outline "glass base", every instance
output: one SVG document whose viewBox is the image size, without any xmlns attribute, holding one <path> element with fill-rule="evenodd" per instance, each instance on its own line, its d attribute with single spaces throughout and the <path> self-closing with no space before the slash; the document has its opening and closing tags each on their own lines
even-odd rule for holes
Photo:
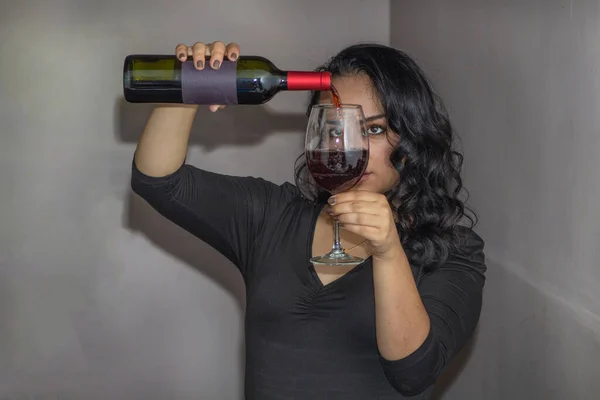
<svg viewBox="0 0 600 400">
<path fill-rule="evenodd" d="M 310 262 L 317 265 L 342 266 L 349 266 L 356 265 L 360 264 L 365 261 L 363 258 L 353 256 L 342 251 L 332 251 L 322 256 L 316 256 L 311 258 Z"/>
</svg>

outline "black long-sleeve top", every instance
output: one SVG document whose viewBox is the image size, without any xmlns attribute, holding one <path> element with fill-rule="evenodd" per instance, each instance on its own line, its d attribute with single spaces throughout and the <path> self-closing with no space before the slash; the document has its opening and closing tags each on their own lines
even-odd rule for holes
<svg viewBox="0 0 600 400">
<path fill-rule="evenodd" d="M 246 287 L 246 314 L 245 323 L 246 363 L 245 396 L 249 400 L 325 399 L 362 400 L 381 399 L 426 398 L 439 374 L 470 337 L 479 319 L 486 268 L 481 238 L 470 229 L 459 228 L 464 241 L 460 252 L 452 254 L 443 266 L 423 275 L 413 271 L 421 297 L 430 318 L 430 332 L 424 343 L 414 352 L 401 360 L 387 360 L 379 353 L 376 341 L 375 309 L 372 264 L 370 258 L 342 277 L 324 286 L 309 261 L 315 224 L 322 207 L 303 198 L 297 188 L 289 183 L 278 185 L 259 178 L 229 176 L 202 170 L 186 164 L 173 174 L 160 178 L 145 176 L 133 163 L 131 184 L 134 191 L 165 217 L 210 245 L 230 260 L 241 271 Z"/>
</svg>

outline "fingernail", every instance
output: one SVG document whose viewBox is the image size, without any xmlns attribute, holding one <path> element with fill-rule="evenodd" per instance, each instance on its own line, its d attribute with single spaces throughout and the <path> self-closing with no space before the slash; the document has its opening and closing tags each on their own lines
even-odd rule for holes
<svg viewBox="0 0 600 400">
<path fill-rule="evenodd" d="M 230 59 L 233 60 L 237 59 L 237 55 L 236 53 L 232 53 L 230 56 Z"/>
<path fill-rule="evenodd" d="M 202 60 L 198 60 L 196 66 L 197 64 L 197 68 L 201 69 L 203 66 L 203 62 Z"/>
<path fill-rule="evenodd" d="M 186 57 L 184 53 L 180 53 L 178 57 L 180 58 L 178 59 L 185 60 L 186 58 Z"/>
<path fill-rule="evenodd" d="M 336 201 L 335 196 L 331 196 L 330 198 L 329 196 L 328 202 L 329 204 L 334 205 Z"/>
<path fill-rule="evenodd" d="M 215 60 L 213 63 L 213 66 L 215 69 L 220 67 L 221 63 L 219 60 Z"/>
</svg>

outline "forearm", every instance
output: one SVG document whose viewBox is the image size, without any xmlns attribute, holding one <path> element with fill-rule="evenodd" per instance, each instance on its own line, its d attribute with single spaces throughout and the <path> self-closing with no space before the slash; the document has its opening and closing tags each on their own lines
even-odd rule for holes
<svg viewBox="0 0 600 400">
<path fill-rule="evenodd" d="M 398 245 L 388 251 L 385 257 L 373 257 L 374 286 L 376 309 L 376 328 L 378 348 L 382 356 L 389 360 L 398 360 L 406 357 L 419 348 L 424 342 L 430 330 L 430 320 L 419 294 L 408 260 L 399 242 Z"/>
<path fill-rule="evenodd" d="M 138 169 L 147 176 L 160 177 L 168 175 L 176 171 L 183 163 L 186 157 L 191 128 L 198 107 L 194 105 L 160 105 L 154 109 L 147 123 L 144 131 L 139 141 L 135 154 L 135 162 Z"/>
</svg>

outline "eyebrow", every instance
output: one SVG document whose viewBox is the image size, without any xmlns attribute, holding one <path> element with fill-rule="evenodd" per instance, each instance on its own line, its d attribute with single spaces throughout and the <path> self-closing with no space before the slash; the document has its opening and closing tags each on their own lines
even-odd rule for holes
<svg viewBox="0 0 600 400">
<path fill-rule="evenodd" d="M 367 122 L 371 122 L 371 121 L 379 119 L 385 117 L 385 114 L 380 114 L 378 115 L 371 116 L 367 118 L 365 118 L 366 123 Z"/>
<path fill-rule="evenodd" d="M 380 114 L 372 116 L 365 118 L 365 122 L 371 122 L 385 117 L 385 114 Z M 336 125 L 334 124 L 339 124 L 339 121 L 335 120 L 327 120 L 326 123 Z"/>
</svg>

